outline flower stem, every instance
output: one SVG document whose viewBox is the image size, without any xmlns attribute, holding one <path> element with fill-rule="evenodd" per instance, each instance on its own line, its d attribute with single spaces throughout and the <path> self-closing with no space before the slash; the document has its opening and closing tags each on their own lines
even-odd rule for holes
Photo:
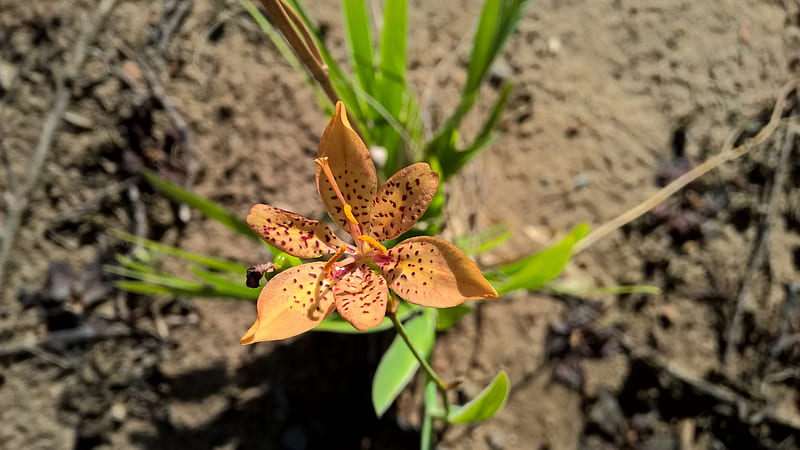
<svg viewBox="0 0 800 450">
<path fill-rule="evenodd" d="M 451 385 L 444 382 L 435 372 L 428 362 L 417 350 L 411 341 L 396 313 L 387 311 L 387 315 L 392 322 L 397 332 L 402 338 L 427 375 L 430 380 L 434 382 L 441 396 L 444 408 L 445 416 L 449 413 L 450 407 L 447 392 Z"/>
<path fill-rule="evenodd" d="M 328 68 L 311 32 L 308 28 L 299 14 L 284 0 L 260 0 L 276 26 L 282 33 L 297 56 L 321 87 L 330 101 L 335 105 L 340 98 L 333 85 L 330 77 Z M 350 121 L 356 133 L 365 138 L 353 116 L 348 113 Z"/>
</svg>

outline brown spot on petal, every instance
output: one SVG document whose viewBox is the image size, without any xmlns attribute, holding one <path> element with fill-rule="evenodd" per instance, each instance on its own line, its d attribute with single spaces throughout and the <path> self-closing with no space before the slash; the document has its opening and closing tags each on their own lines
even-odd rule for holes
<svg viewBox="0 0 800 450">
<path fill-rule="evenodd" d="M 438 188 L 438 174 L 430 169 L 426 163 L 418 163 L 409 166 L 399 171 L 387 180 L 378 192 L 372 205 L 371 226 L 373 236 L 380 241 L 393 239 L 410 229 L 421 215 L 428 207 Z M 413 185 L 418 186 L 412 190 Z"/>
<path fill-rule="evenodd" d="M 457 305 L 467 298 L 495 298 L 498 294 L 485 279 L 477 267 L 464 253 L 448 242 L 432 237 L 415 237 L 400 243 L 389 251 L 388 259 L 395 262 L 393 266 L 386 264 L 378 264 L 391 288 L 400 294 L 405 300 L 422 306 L 439 307 L 449 307 Z M 426 263 L 420 262 L 421 258 L 415 257 L 419 251 L 426 252 L 429 256 Z"/>
<path fill-rule="evenodd" d="M 344 243 L 335 237 L 327 225 L 281 209 L 267 205 L 258 204 L 252 207 L 246 220 L 251 230 L 268 243 L 291 255 L 303 258 L 313 258 L 332 253 Z"/>
</svg>

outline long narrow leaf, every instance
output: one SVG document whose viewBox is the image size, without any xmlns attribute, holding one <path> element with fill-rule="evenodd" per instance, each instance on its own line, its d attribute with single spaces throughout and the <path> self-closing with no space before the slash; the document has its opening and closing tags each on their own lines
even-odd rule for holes
<svg viewBox="0 0 800 450">
<path fill-rule="evenodd" d="M 249 298 L 238 298 L 223 294 L 209 287 L 201 287 L 194 289 L 182 289 L 174 287 L 151 284 L 147 282 L 122 280 L 114 282 L 114 286 L 122 290 L 134 293 L 146 295 L 161 295 L 208 298 L 215 298 L 231 300 L 253 300 Z"/>
<path fill-rule="evenodd" d="M 442 308 L 438 310 L 436 327 L 437 331 L 444 331 L 455 325 L 466 315 L 473 311 L 473 307 L 466 303 L 463 303 L 454 307 L 446 308 Z"/>
<path fill-rule="evenodd" d="M 380 64 L 378 92 L 383 105 L 390 111 L 395 118 L 399 118 L 402 110 L 404 93 L 406 88 L 407 44 L 407 0 L 386 0 L 384 4 L 383 25 L 380 44 Z"/>
<path fill-rule="evenodd" d="M 373 92 L 375 87 L 374 72 L 373 44 L 365 0 L 344 0 L 343 5 L 348 45 L 355 74 L 361 88 L 369 92 Z"/>
<path fill-rule="evenodd" d="M 471 91 L 476 89 L 482 80 L 483 70 L 492 58 L 492 54 L 495 46 L 495 38 L 499 27 L 501 23 L 502 14 L 504 7 L 508 2 L 504 0 L 485 0 L 479 17 L 480 17 L 473 41 L 473 46 L 468 67 L 468 79 L 464 89 L 466 91 Z"/>
<path fill-rule="evenodd" d="M 115 260 L 126 268 L 146 273 L 156 274 L 158 273 L 156 269 L 152 267 L 134 260 L 131 258 L 118 254 L 115 255 Z"/>
<path fill-rule="evenodd" d="M 504 110 L 510 95 L 511 89 L 511 84 L 506 84 L 497 100 L 493 106 L 489 116 L 486 120 L 481 130 L 474 140 L 467 148 L 459 150 L 454 149 L 447 153 L 441 155 L 441 162 L 445 177 L 458 173 L 461 169 L 484 149 L 491 145 L 498 135 L 494 130 L 503 110 Z"/>
<path fill-rule="evenodd" d="M 476 422 L 488 419 L 494 416 L 505 404 L 507 400 L 510 388 L 507 374 L 502 370 L 489 385 L 480 393 L 469 402 L 460 408 L 456 408 L 448 415 L 448 423 L 467 423 Z"/>
<path fill-rule="evenodd" d="M 223 276 L 206 271 L 196 266 L 191 266 L 189 269 L 194 275 L 210 284 L 214 290 L 224 296 L 229 296 L 237 298 L 256 300 L 258 298 L 259 290 L 247 287 L 244 283 L 244 277 L 243 273 L 237 274 L 239 278 L 239 282 L 235 282 Z"/>
<path fill-rule="evenodd" d="M 185 203 L 189 206 L 199 211 L 207 217 L 217 221 L 223 225 L 236 232 L 255 240 L 261 241 L 250 229 L 244 221 L 237 216 L 232 214 L 220 205 L 209 199 L 194 193 L 166 180 L 152 172 L 143 172 L 143 174 L 146 180 L 155 188 L 174 200 L 180 202 Z"/>
<path fill-rule="evenodd" d="M 588 224 L 582 224 L 577 226 L 562 240 L 540 252 L 499 268 L 500 278 L 490 277 L 497 290 L 501 295 L 508 292 L 519 289 L 535 290 L 540 288 L 560 275 L 571 258 L 573 246 L 588 233 Z"/>
<path fill-rule="evenodd" d="M 432 410 L 438 408 L 437 401 L 437 387 L 435 383 L 432 379 L 427 379 L 425 383 L 424 392 L 424 411 L 422 429 L 420 435 L 420 450 L 431 450 L 434 444 L 433 439 L 433 417 Z"/>
<path fill-rule="evenodd" d="M 170 275 L 158 273 L 143 272 L 125 267 L 108 265 L 103 267 L 105 271 L 118 275 L 131 278 L 148 283 L 168 287 L 190 291 L 205 289 L 207 286 L 199 282 L 185 279 Z"/>
<path fill-rule="evenodd" d="M 238 272 L 243 274 L 247 271 L 247 266 L 232 261 L 205 255 L 188 251 L 175 247 L 147 239 L 138 237 L 121 231 L 111 230 L 110 234 L 115 237 L 134 244 L 140 245 L 151 251 L 178 257 L 204 266 L 210 269 L 226 272 Z"/>
<path fill-rule="evenodd" d="M 468 78 L 465 88 L 465 92 L 477 90 L 482 82 L 489 68 L 502 49 L 507 40 L 514 31 L 530 0 L 486 0 L 482 9 L 480 19 L 473 43 L 473 49 L 468 68 Z"/>
<path fill-rule="evenodd" d="M 495 248 L 499 245 L 507 241 L 512 235 L 511 231 L 507 229 L 504 225 L 498 225 L 479 232 L 475 234 L 458 238 L 455 241 L 456 246 L 467 254 L 471 256 L 477 255 L 491 250 Z"/>
</svg>

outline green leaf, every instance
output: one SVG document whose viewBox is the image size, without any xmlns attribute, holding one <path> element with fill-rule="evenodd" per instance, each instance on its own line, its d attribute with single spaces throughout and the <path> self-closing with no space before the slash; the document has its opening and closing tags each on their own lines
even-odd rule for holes
<svg viewBox="0 0 800 450">
<path fill-rule="evenodd" d="M 449 308 L 442 308 L 438 309 L 437 319 L 437 323 L 436 327 L 437 331 L 443 331 L 450 328 L 456 324 L 466 315 L 474 309 L 472 306 L 463 303 L 457 306 Z"/>
<path fill-rule="evenodd" d="M 129 258 L 117 255 L 117 261 L 123 266 L 104 266 L 104 271 L 139 281 L 122 280 L 115 283 L 118 288 L 132 292 L 144 294 L 165 294 L 211 298 L 223 298 L 243 300 L 253 300 L 257 299 L 259 291 L 232 282 L 222 277 L 203 270 L 197 267 L 189 267 L 191 271 L 204 280 L 196 281 L 158 272 L 152 267 L 136 262 Z"/>
<path fill-rule="evenodd" d="M 215 292 L 219 293 L 220 296 L 228 296 L 245 299 L 257 299 L 260 291 L 257 289 L 250 288 L 245 285 L 245 277 L 244 273 L 239 273 L 233 274 L 229 273 L 224 276 L 210 272 L 196 266 L 192 266 L 188 268 L 194 275 L 210 284 Z M 237 281 L 233 281 L 228 277 L 235 276 Z"/>
<path fill-rule="evenodd" d="M 464 149 L 454 150 L 442 156 L 446 159 L 441 163 L 446 174 L 456 174 L 471 160 L 495 141 L 498 135 L 494 130 L 508 101 L 512 87 L 510 83 L 507 83 L 493 106 L 489 116 L 486 120 L 481 130 L 472 143 Z"/>
<path fill-rule="evenodd" d="M 456 173 L 465 163 L 482 149 L 490 144 L 495 135 L 490 132 L 497 118 L 490 118 L 476 140 L 461 154 L 456 148 L 456 140 L 461 122 L 474 105 L 478 97 L 479 90 L 488 70 L 514 30 L 530 0 L 486 0 L 481 11 L 480 19 L 473 41 L 473 46 L 468 68 L 468 76 L 459 102 L 454 111 L 439 129 L 425 148 L 425 158 L 430 159 L 433 155 L 441 161 L 444 170 L 441 175 L 445 180 Z M 498 115 L 505 105 L 507 92 L 503 92 L 491 115 Z"/>
<path fill-rule="evenodd" d="M 111 229 L 110 234 L 115 237 L 134 244 L 140 245 L 151 251 L 178 257 L 204 266 L 210 269 L 226 272 L 238 272 L 244 275 L 248 267 L 242 264 L 232 261 L 213 257 L 180 249 L 175 247 L 147 239 L 138 237 L 127 233 Z"/>
<path fill-rule="evenodd" d="M 492 277 L 498 293 L 502 294 L 519 289 L 535 290 L 540 288 L 560 275 L 571 258 L 573 246 L 588 234 L 588 224 L 582 224 L 577 226 L 562 240 L 538 253 L 501 267 L 497 270 L 502 275 Z"/>
<path fill-rule="evenodd" d="M 661 293 L 661 289 L 655 286 L 647 285 L 630 285 L 578 288 L 568 286 L 556 285 L 552 284 L 547 287 L 552 292 L 560 294 L 565 294 L 577 296 L 593 296 L 607 294 L 617 295 L 628 294 L 644 294 L 657 295 Z"/>
<path fill-rule="evenodd" d="M 116 261 L 121 264 L 125 267 L 129 269 L 134 270 L 145 273 L 156 274 L 158 273 L 156 269 L 152 267 L 137 261 L 124 255 L 116 254 L 115 257 Z"/>
<path fill-rule="evenodd" d="M 184 289 L 173 287 L 152 284 L 148 282 L 122 280 L 114 282 L 114 286 L 119 289 L 134 293 L 146 295 L 162 295 L 209 298 L 216 298 L 228 300 L 246 300 L 250 301 L 255 300 L 252 298 L 238 298 L 223 294 L 209 287 L 200 287 L 192 289 Z"/>
<path fill-rule="evenodd" d="M 420 435 L 420 450 L 430 450 L 434 447 L 433 436 L 433 418 L 432 410 L 439 408 L 437 401 L 437 392 L 438 392 L 436 384 L 432 379 L 426 378 L 424 390 L 424 411 L 422 429 Z"/>
<path fill-rule="evenodd" d="M 448 423 L 467 423 L 480 421 L 488 419 L 494 416 L 505 404 L 509 394 L 509 383 L 507 375 L 505 371 L 501 371 L 490 384 L 474 398 L 469 402 L 461 407 L 453 407 L 447 419 Z"/>
<path fill-rule="evenodd" d="M 468 255 L 472 256 L 487 252 L 495 248 L 509 239 L 512 235 L 511 231 L 507 229 L 504 225 L 498 225 L 472 235 L 466 236 L 456 239 L 455 245 Z"/>
<path fill-rule="evenodd" d="M 380 64 L 378 92 L 382 103 L 395 118 L 399 118 L 403 105 L 403 95 L 406 89 L 407 43 L 407 0 L 387 0 L 384 2 L 383 23 L 380 45 Z"/>
<path fill-rule="evenodd" d="M 361 88 L 368 92 L 374 92 L 375 86 L 374 75 L 375 71 L 373 59 L 373 45 L 365 0 L 344 0 L 343 5 L 348 45 L 355 74 Z"/>
<path fill-rule="evenodd" d="M 400 335 L 397 335 L 382 358 L 375 373 L 372 388 L 372 400 L 376 414 L 380 417 L 389 407 L 402 390 L 406 387 L 420 366 L 418 362 Z M 436 310 L 432 308 L 424 308 L 422 314 L 409 320 L 405 325 L 406 332 L 417 350 L 423 357 L 427 357 L 433 347 L 435 339 Z"/>
<path fill-rule="evenodd" d="M 169 275 L 160 273 L 154 273 L 149 271 L 145 272 L 139 271 L 135 269 L 131 269 L 126 267 L 106 265 L 103 270 L 114 274 L 139 280 L 147 283 L 189 291 L 200 291 L 207 287 L 199 282 Z"/>
<path fill-rule="evenodd" d="M 207 217 L 216 221 L 236 232 L 255 240 L 260 241 L 260 238 L 253 233 L 245 222 L 237 216 L 232 214 L 220 205 L 207 198 L 194 193 L 166 180 L 152 172 L 145 171 L 143 174 L 147 181 L 155 188 L 175 201 L 185 203 L 189 206 L 199 211 Z M 274 253 L 279 252 L 275 248 Z"/>
<path fill-rule="evenodd" d="M 468 67 L 468 78 L 464 91 L 469 92 L 479 88 L 489 68 L 515 29 L 517 24 L 522 17 L 530 0 L 486 0 L 481 11 L 480 19 L 473 42 L 473 48 Z"/>
</svg>

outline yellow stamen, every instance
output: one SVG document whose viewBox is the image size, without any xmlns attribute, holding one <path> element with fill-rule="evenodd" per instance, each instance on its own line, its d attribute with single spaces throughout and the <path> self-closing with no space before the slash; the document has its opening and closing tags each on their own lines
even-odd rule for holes
<svg viewBox="0 0 800 450">
<path fill-rule="evenodd" d="M 320 167 L 323 173 L 324 173 L 337 197 L 343 206 L 344 207 L 343 211 L 347 220 L 350 224 L 350 231 L 352 236 L 356 236 L 361 234 L 360 224 L 355 218 L 352 213 L 352 208 L 346 201 L 342 193 L 337 184 L 328 162 L 328 157 L 321 157 L 314 160 Z"/>
<path fill-rule="evenodd" d="M 352 206 L 349 204 L 345 204 L 344 207 L 344 213 L 346 217 L 349 222 L 355 225 L 358 225 L 359 223 L 356 219 L 352 212 Z"/>
<path fill-rule="evenodd" d="M 342 245 L 326 263 L 323 268 L 323 272 L 326 276 L 330 274 L 332 270 L 333 266 L 336 262 L 344 253 L 347 248 L 347 245 Z"/>
<path fill-rule="evenodd" d="M 365 235 L 357 236 L 357 239 L 368 244 L 370 246 L 379 252 L 380 254 L 385 255 L 387 254 L 387 249 L 382 245 L 375 239 L 369 236 Z"/>
</svg>

